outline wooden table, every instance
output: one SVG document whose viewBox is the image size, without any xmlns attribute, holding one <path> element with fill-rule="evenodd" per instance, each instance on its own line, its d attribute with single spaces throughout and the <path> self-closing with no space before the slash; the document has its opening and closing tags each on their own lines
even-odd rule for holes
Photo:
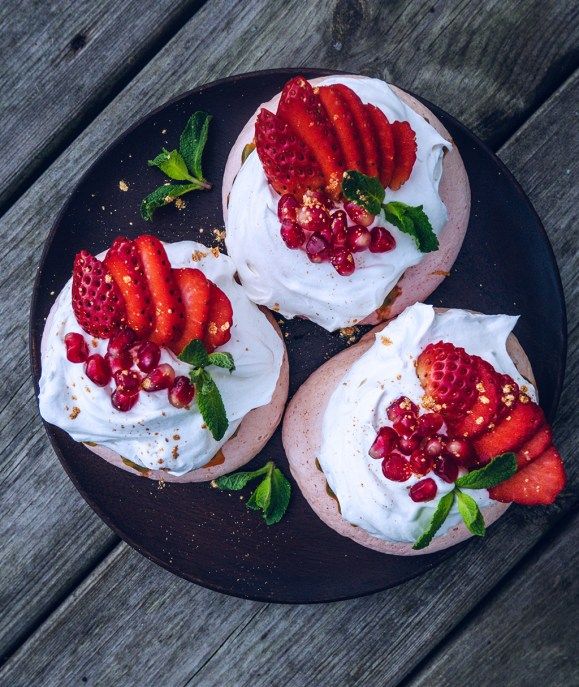
<svg viewBox="0 0 579 687">
<path fill-rule="evenodd" d="M 577 469 L 573 462 L 577 364 L 577 197 L 572 188 L 577 176 L 577 5 L 571 0 L 415 0 L 271 1 L 193 0 L 5 1 L 0 4 L 0 234 L 1 412 L 0 571 L 0 684 L 7 687 L 38 685 L 231 685 L 248 686 L 413 685 L 579 685 L 576 649 L 578 586 Z M 380 77 L 423 95 L 459 118 L 494 149 L 516 175 L 542 218 L 556 254 L 569 304 L 570 342 L 566 384 L 554 432 L 568 466 L 569 485 L 554 507 L 529 509 L 513 507 L 484 541 L 472 541 L 462 552 L 428 574 L 389 591 L 358 600 L 318 606 L 284 606 L 233 599 L 190 584 L 153 565 L 123 543 L 89 509 L 64 474 L 41 427 L 28 370 L 27 321 L 33 280 L 45 237 L 77 178 L 115 136 L 140 116 L 179 93 L 213 79 L 254 69 L 304 65 L 346 70 Z"/>
</svg>

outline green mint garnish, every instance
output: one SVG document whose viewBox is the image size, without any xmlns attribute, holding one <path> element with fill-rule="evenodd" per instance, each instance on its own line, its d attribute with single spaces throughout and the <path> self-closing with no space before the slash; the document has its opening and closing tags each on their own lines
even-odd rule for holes
<svg viewBox="0 0 579 687">
<path fill-rule="evenodd" d="M 141 216 L 147 221 L 151 220 L 156 209 L 172 202 L 178 197 L 195 190 L 207 190 L 211 188 L 211 184 L 205 180 L 202 170 L 202 157 L 208 134 L 208 129 L 212 116 L 202 111 L 197 111 L 190 118 L 180 138 L 179 150 L 168 151 L 164 148 L 153 160 L 149 160 L 148 164 L 161 170 L 166 176 L 175 181 L 185 181 L 190 183 L 178 184 L 166 184 L 157 188 L 141 202 Z"/>
<path fill-rule="evenodd" d="M 386 220 L 395 226 L 401 231 L 411 236 L 422 253 L 427 253 L 437 250 L 439 246 L 438 239 L 422 206 L 411 206 L 399 201 L 384 203 L 385 191 L 379 179 L 364 174 L 353 169 L 344 173 L 342 184 L 342 192 L 347 199 L 356 203 L 374 215 L 379 215 L 382 210 Z"/>
<path fill-rule="evenodd" d="M 210 365 L 214 365 L 227 369 L 232 373 L 235 368 L 233 357 L 229 353 L 221 352 L 208 354 L 203 342 L 196 338 L 188 344 L 178 357 L 183 361 L 192 366 L 189 377 L 195 388 L 195 398 L 199 412 L 215 440 L 220 441 L 225 434 L 229 425 L 228 419 L 221 395 L 218 388 L 210 374 L 205 368 Z"/>
<path fill-rule="evenodd" d="M 261 477 L 262 479 L 245 504 L 249 508 L 261 512 L 267 525 L 275 524 L 281 520 L 287 509 L 291 494 L 291 484 L 276 466 L 273 461 L 270 461 L 260 469 L 253 471 L 238 472 L 218 478 L 214 483 L 221 490 L 241 490 L 251 481 Z"/>
<path fill-rule="evenodd" d="M 441 498 L 428 526 L 413 545 L 413 549 L 422 549 L 429 545 L 436 532 L 440 529 L 451 509 L 456 496 L 459 512 L 468 530 L 476 536 L 485 536 L 484 520 L 477 503 L 471 496 L 462 492 L 460 488 L 477 489 L 488 489 L 508 479 L 517 472 L 517 465 L 515 453 L 505 453 L 494 458 L 482 468 L 470 472 L 460 477 L 456 480 L 454 489 Z"/>
</svg>

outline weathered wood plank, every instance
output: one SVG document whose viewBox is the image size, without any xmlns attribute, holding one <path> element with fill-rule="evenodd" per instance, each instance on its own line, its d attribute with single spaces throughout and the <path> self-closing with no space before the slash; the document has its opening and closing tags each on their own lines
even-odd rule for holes
<svg viewBox="0 0 579 687">
<path fill-rule="evenodd" d="M 122 665 L 124 684 L 150 684 L 150 670 L 155 660 L 162 661 L 164 683 L 216 685 L 262 685 L 397 684 L 495 585 L 577 501 L 578 469 L 570 464 L 570 486 L 556 506 L 546 509 L 513 508 L 494 528 L 488 540 L 471 542 L 460 554 L 427 575 L 386 593 L 350 602 L 308 607 L 260 606 L 254 619 L 247 624 L 246 605 L 229 598 L 215 616 L 235 629 L 226 637 L 219 632 L 210 661 L 199 655 L 202 647 L 190 641 L 189 632 L 200 626 L 196 605 L 185 628 L 171 616 L 166 631 L 172 632 L 171 647 L 178 660 L 164 660 L 165 643 L 159 646 L 156 638 L 159 631 L 158 617 L 147 617 L 143 610 L 151 587 L 138 591 L 149 577 L 163 592 L 163 599 L 173 599 L 178 614 L 187 606 L 189 587 L 135 557 L 123 544 L 115 553 L 115 581 L 122 577 L 120 586 L 104 574 L 108 561 L 95 571 L 72 598 L 62 605 L 7 663 L 0 677 L 9 684 L 42 682 L 45 686 L 60 684 L 64 675 L 72 682 L 85 676 L 80 670 L 89 663 L 91 683 L 106 684 L 115 666 Z M 573 79 L 534 116 L 529 123 L 501 153 L 514 168 L 540 210 L 559 255 L 567 287 L 572 287 L 567 241 L 576 226 L 571 185 L 561 178 L 561 169 L 569 171 L 568 179 L 573 179 L 577 164 L 566 136 L 572 121 L 578 79 Z M 561 412 L 555 427 L 557 440 L 565 455 L 572 455 L 574 439 L 571 393 L 577 380 L 577 356 L 572 357 Z M 136 627 L 138 636 L 130 646 L 144 647 L 151 654 L 141 666 L 141 652 L 127 656 L 128 648 L 118 637 L 134 636 Z M 127 590 L 135 590 L 130 606 L 137 609 L 135 618 L 118 618 L 118 607 L 123 608 Z M 201 590 L 199 598 L 208 604 L 223 598 Z M 115 616 L 115 634 L 110 634 L 110 618 Z M 57 657 L 51 666 L 46 666 L 46 655 Z M 77 637 L 83 637 L 82 647 L 76 649 Z M 578 340 L 574 329 L 571 350 Z M 98 646 L 98 661 L 91 657 Z"/>
<path fill-rule="evenodd" d="M 544 685 L 576 685 L 578 671 L 576 630 L 579 625 L 579 579 L 576 573 L 579 560 L 579 520 L 576 516 L 560 536 L 537 559 L 529 560 L 516 577 L 508 582 L 493 599 L 470 619 L 467 626 L 449 641 L 445 640 L 444 645 L 435 657 L 429 658 L 428 665 L 409 681 L 407 687 L 426 687 L 443 684 L 447 687 L 457 687 L 467 684 L 507 684 L 511 687 L 528 687 Z"/>
<path fill-rule="evenodd" d="M 19 2 L 9 1 L 0 3 L 0 45 L 3 49 L 0 64 L 0 149 L 4 151 L 3 163 L 0 169 L 0 206 L 34 174 L 35 170 L 58 151 L 66 140 L 95 116 L 122 82 L 131 76 L 191 15 L 201 2 L 194 0 L 161 0 L 147 5 L 147 11 L 143 11 L 143 3 L 136 0 L 94 2 L 90 0 L 44 2 L 26 0 Z"/>
</svg>

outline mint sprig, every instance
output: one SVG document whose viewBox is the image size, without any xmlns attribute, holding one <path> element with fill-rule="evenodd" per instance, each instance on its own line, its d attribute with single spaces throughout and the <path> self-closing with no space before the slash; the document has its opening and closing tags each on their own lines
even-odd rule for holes
<svg viewBox="0 0 579 687">
<path fill-rule="evenodd" d="M 157 188 L 142 201 L 140 210 L 143 218 L 147 221 L 152 220 L 154 211 L 158 208 L 173 202 L 176 198 L 194 190 L 207 190 L 211 188 L 211 184 L 205 180 L 202 170 L 202 156 L 207 141 L 209 124 L 213 117 L 207 113 L 198 110 L 189 119 L 179 141 L 179 149 L 169 151 L 164 148 L 154 159 L 148 161 L 149 166 L 156 167 L 172 180 L 190 182 L 183 184 L 166 184 Z"/>
<path fill-rule="evenodd" d="M 231 374 L 235 369 L 234 360 L 230 353 L 224 352 L 208 353 L 202 341 L 196 338 L 188 344 L 178 357 L 184 362 L 188 363 L 192 368 L 189 374 L 191 381 L 195 388 L 195 397 L 198 409 L 204 421 L 216 441 L 221 440 L 227 430 L 229 423 L 221 394 L 211 375 L 205 368 L 210 365 L 214 365 L 227 369 Z"/>
<path fill-rule="evenodd" d="M 438 239 L 422 206 L 412 206 L 399 201 L 384 202 L 385 190 L 378 178 L 366 175 L 355 170 L 349 170 L 344 173 L 342 184 L 342 192 L 347 199 L 356 203 L 375 216 L 383 212 L 385 219 L 403 232 L 411 236 L 422 253 L 427 253 L 437 250 L 439 246 Z"/>
<path fill-rule="evenodd" d="M 413 549 L 418 550 L 427 547 L 448 516 L 456 498 L 459 512 L 467 528 L 473 535 L 484 536 L 486 531 L 483 517 L 478 505 L 472 497 L 462 492 L 460 488 L 479 489 L 488 489 L 506 480 L 516 473 L 517 469 L 515 453 L 505 453 L 496 457 L 482 468 L 470 472 L 460 477 L 456 480 L 454 489 L 443 496 L 440 500 L 427 527 L 414 543 Z"/>
<path fill-rule="evenodd" d="M 287 509 L 291 495 L 291 484 L 272 460 L 256 471 L 243 471 L 220 477 L 214 481 L 214 485 L 220 489 L 235 491 L 243 489 L 250 482 L 262 476 L 261 481 L 252 493 L 246 503 L 247 507 L 253 510 L 260 511 L 267 525 L 275 524 L 281 520 Z"/>
</svg>

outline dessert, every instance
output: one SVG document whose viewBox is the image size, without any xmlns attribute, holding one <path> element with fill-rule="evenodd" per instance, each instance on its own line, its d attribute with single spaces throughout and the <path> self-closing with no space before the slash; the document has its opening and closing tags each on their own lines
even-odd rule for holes
<svg viewBox="0 0 579 687">
<path fill-rule="evenodd" d="M 333 529 L 365 546 L 391 554 L 407 555 L 438 550 L 480 533 L 506 510 L 510 502 L 528 505 L 551 504 L 566 482 L 561 458 L 553 446 L 551 431 L 537 402 L 530 363 L 511 332 L 518 318 L 504 315 L 490 316 L 459 310 L 437 311 L 429 305 L 417 304 L 320 367 L 298 391 L 288 406 L 283 425 L 283 441 L 293 475 L 313 510 Z M 429 531 L 436 511 L 443 516 L 437 531 Z"/>
<path fill-rule="evenodd" d="M 227 256 L 193 241 L 165 244 L 149 234 L 133 239 L 117 237 L 107 252 L 95 257 L 85 250 L 76 255 L 72 277 L 56 299 L 46 323 L 41 346 L 42 366 L 39 401 L 41 415 L 114 465 L 152 478 L 170 481 L 204 481 L 239 468 L 256 455 L 266 443 L 280 421 L 288 391 L 288 364 L 281 333 L 271 316 L 263 314 L 246 296 L 234 278 L 235 268 Z"/>
<path fill-rule="evenodd" d="M 250 299 L 290 317 L 306 317 L 331 331 L 363 322 L 375 323 L 393 316 L 414 302 L 425 299 L 448 274 L 463 241 L 470 209 L 470 188 L 462 160 L 447 131 L 428 109 L 404 92 L 375 78 L 340 75 L 307 81 L 298 76 L 288 82 L 281 93 L 260 107 L 243 129 L 228 158 L 222 188 L 227 247 Z M 365 184 L 372 184 L 372 193 L 368 193 Z"/>
</svg>

